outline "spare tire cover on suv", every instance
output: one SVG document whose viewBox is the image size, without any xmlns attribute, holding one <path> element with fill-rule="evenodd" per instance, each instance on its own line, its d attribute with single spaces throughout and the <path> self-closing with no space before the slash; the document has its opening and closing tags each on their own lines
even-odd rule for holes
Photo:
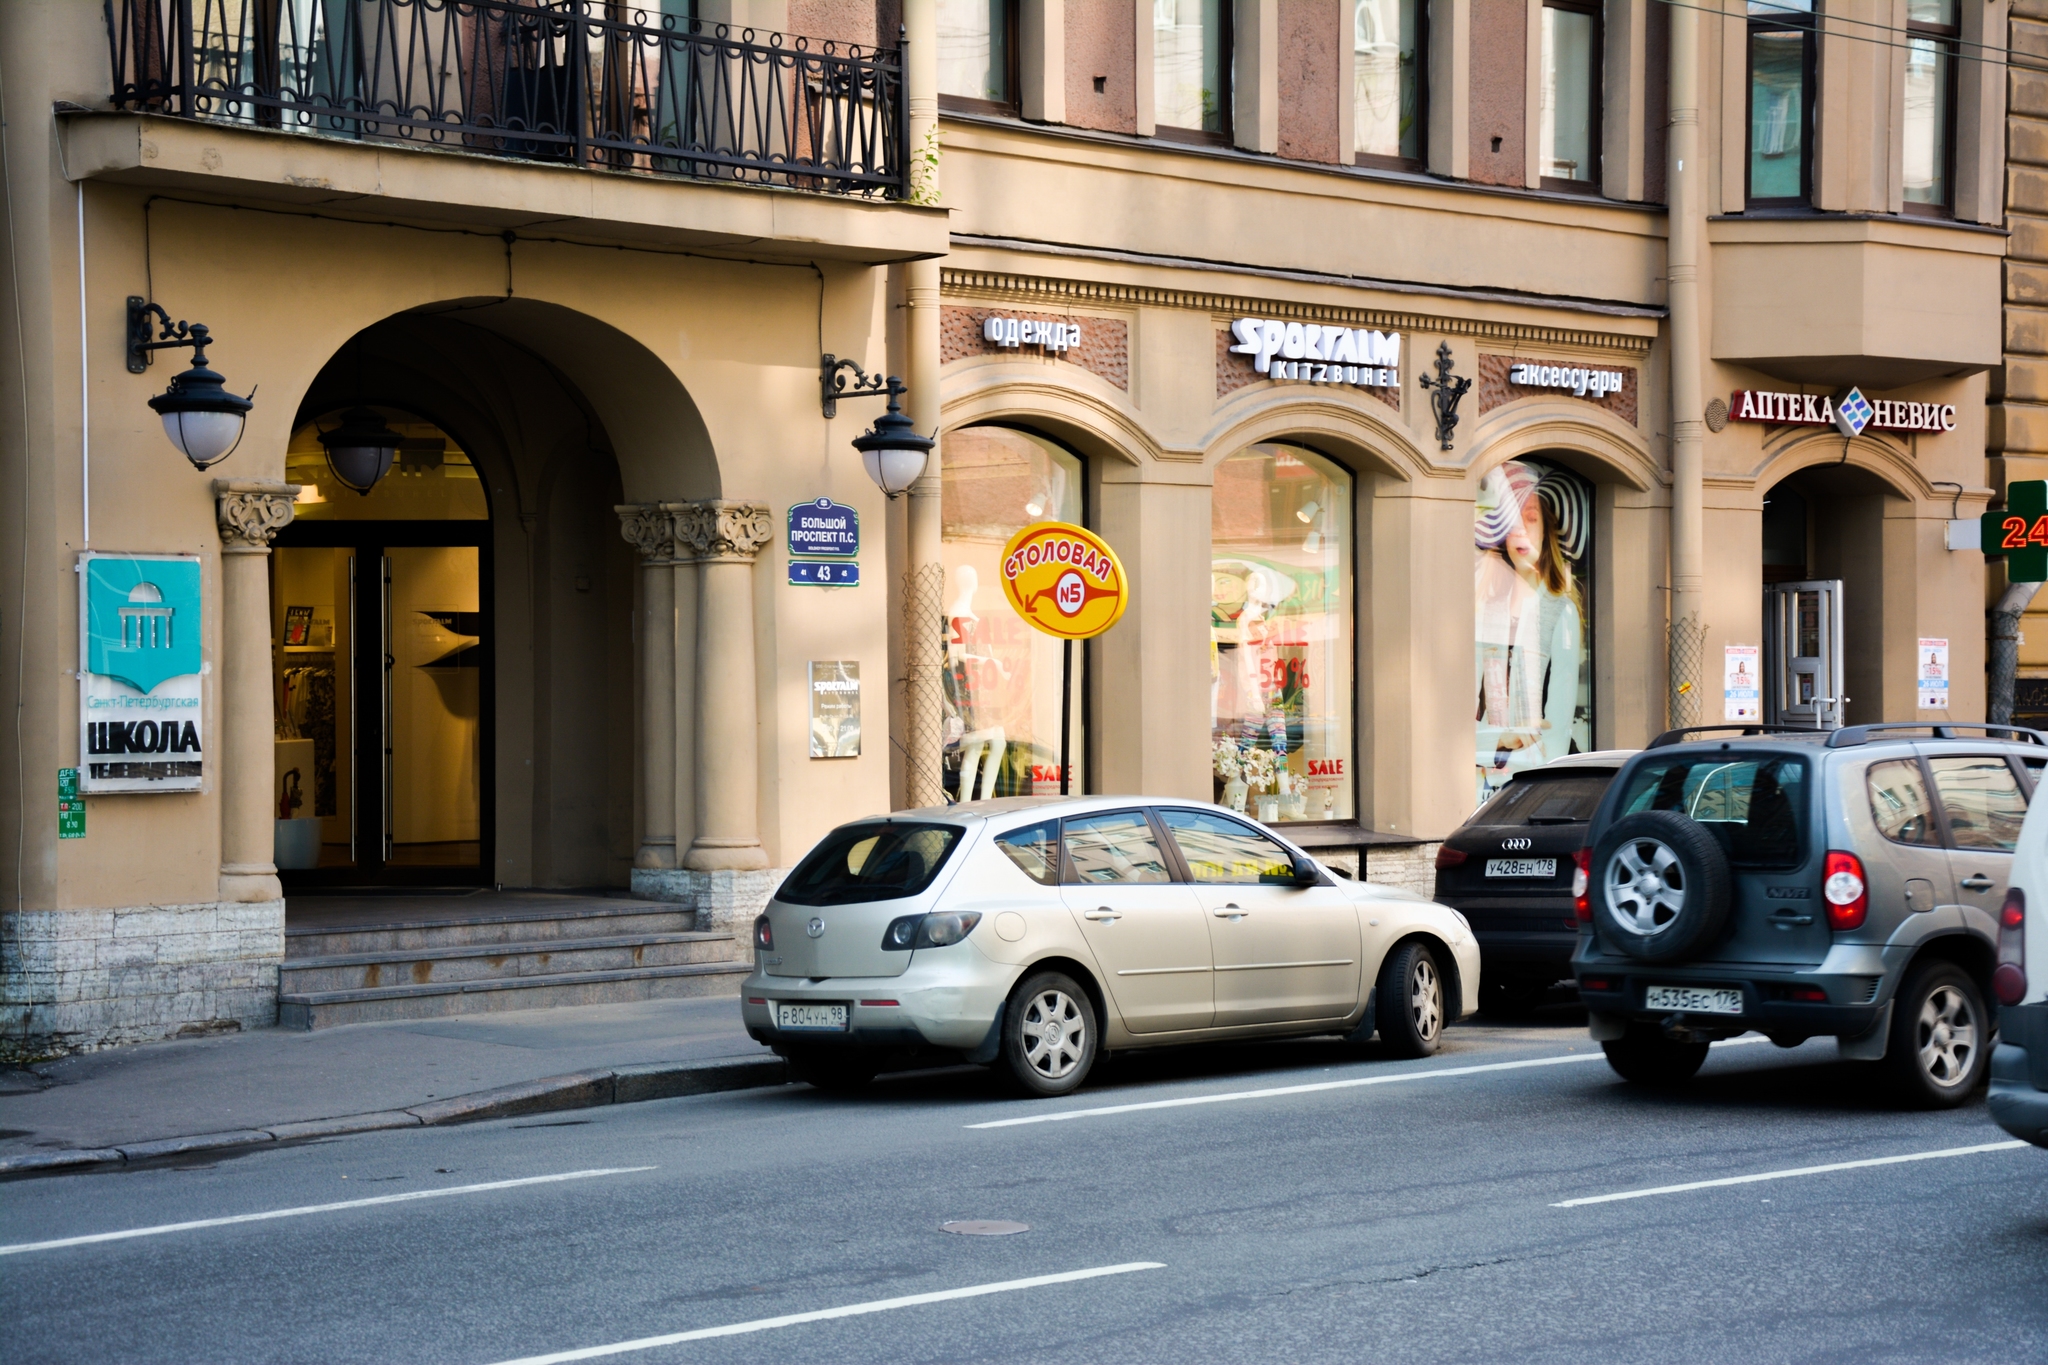
<svg viewBox="0 0 2048 1365">
<path fill-rule="evenodd" d="M 1726 855 L 1712 834 L 1697 821 L 1673 811 L 1641 811 L 1616 820 L 1597 840 L 1590 864 L 1588 893 L 1596 934 L 1602 942 L 1647 963 L 1678 961 L 1702 951 L 1722 933 L 1730 910 L 1731 878 Z"/>
</svg>

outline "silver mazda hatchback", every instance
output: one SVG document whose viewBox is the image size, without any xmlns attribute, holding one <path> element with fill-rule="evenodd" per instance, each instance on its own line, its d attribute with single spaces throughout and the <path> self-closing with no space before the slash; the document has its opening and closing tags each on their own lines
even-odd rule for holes
<svg viewBox="0 0 2048 1365">
<path fill-rule="evenodd" d="M 824 1088 L 853 1089 L 870 1081 L 887 1055 L 904 1049 L 998 1067 L 1026 1094 L 1055 1097 L 1080 1087 L 1101 1052 L 1211 1040 L 1342 1034 L 1362 1043 L 1377 1033 L 1395 1056 L 1422 1056 L 1437 1050 L 1443 1026 L 1477 1007 L 1479 949 L 1461 915 L 1404 890 L 1341 879 L 1267 829 L 1216 805 L 1128 797 L 1023 798 L 976 802 L 854 821 L 831 832 L 794 869 L 754 925 L 755 968 L 742 990 L 748 1032 L 786 1057 L 801 1077 Z"/>
</svg>

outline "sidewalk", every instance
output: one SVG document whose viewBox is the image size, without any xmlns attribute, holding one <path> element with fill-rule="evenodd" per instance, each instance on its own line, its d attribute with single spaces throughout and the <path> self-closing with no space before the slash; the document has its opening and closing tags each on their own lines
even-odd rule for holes
<svg viewBox="0 0 2048 1365">
<path fill-rule="evenodd" d="M 37 1092 L 0 1094 L 0 1161 L 64 1149 L 109 1149 L 195 1135 L 257 1130 L 342 1116 L 390 1113 L 547 1078 L 656 1064 L 773 1062 L 773 1054 L 746 1036 L 735 997 L 651 1001 L 352 1026 L 309 1032 L 277 1029 L 113 1049 L 37 1065 L 32 1071 L 50 1084 Z"/>
</svg>

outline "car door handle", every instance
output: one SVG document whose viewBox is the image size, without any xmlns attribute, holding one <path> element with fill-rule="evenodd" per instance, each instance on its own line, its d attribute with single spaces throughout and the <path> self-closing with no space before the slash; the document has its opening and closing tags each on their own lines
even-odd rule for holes
<svg viewBox="0 0 2048 1365">
<path fill-rule="evenodd" d="M 1981 891 L 1991 889 L 1995 882 L 1987 875 L 1978 873 L 1963 879 L 1961 883 L 1962 887 L 1974 891 Z"/>
<path fill-rule="evenodd" d="M 1233 903 L 1216 909 L 1211 912 L 1217 917 L 1227 918 L 1233 921 L 1241 919 L 1247 912 L 1239 906 Z"/>
<path fill-rule="evenodd" d="M 1083 912 L 1083 918 L 1091 921 L 1106 922 L 1111 922 L 1121 917 L 1120 913 L 1112 910 L 1108 907 L 1101 907 L 1095 910 Z"/>
</svg>

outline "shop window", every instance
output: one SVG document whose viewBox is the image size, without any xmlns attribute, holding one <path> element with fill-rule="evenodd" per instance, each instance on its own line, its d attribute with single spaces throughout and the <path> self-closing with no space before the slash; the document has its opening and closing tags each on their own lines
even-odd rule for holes
<svg viewBox="0 0 2048 1365">
<path fill-rule="evenodd" d="M 342 420 L 342 412 L 330 413 L 297 429 L 286 451 L 286 480 L 301 487 L 294 509 L 294 520 L 485 520 L 490 512 L 480 475 L 465 451 L 441 428 L 394 409 L 377 408 L 378 415 L 402 437 L 391 470 L 364 495 L 351 490 L 337 481 L 319 439 L 321 432 L 334 430 Z"/>
<path fill-rule="evenodd" d="M 1579 190 L 1597 189 L 1600 181 L 1600 63 L 1601 29 L 1598 7 L 1591 4 L 1550 0 L 1543 7 L 1539 123 L 1539 171 L 1544 188 Z"/>
<path fill-rule="evenodd" d="M 1225 143 L 1230 135 L 1230 5 L 1224 0 L 1153 0 L 1154 115 L 1156 132 L 1162 137 Z"/>
<path fill-rule="evenodd" d="M 1952 204 L 1957 42 L 1959 36 L 1957 0 L 1908 0 L 1909 35 L 1907 40 L 1904 111 L 1904 197 L 1906 212 L 1946 216 Z"/>
<path fill-rule="evenodd" d="M 1815 73 L 1814 0 L 1747 0 L 1749 80 L 1747 202 L 1753 206 L 1804 205 L 1810 193 Z"/>
<path fill-rule="evenodd" d="M 1017 96 L 1015 23 L 1019 0 L 937 0 L 937 47 L 938 87 L 943 107 L 968 111 L 1014 113 Z"/>
<path fill-rule="evenodd" d="M 1353 476 L 1334 462 L 1300 447 L 1261 443 L 1217 466 L 1212 503 L 1212 764 L 1215 800 L 1267 822 L 1355 819 L 1353 753 Z"/>
<path fill-rule="evenodd" d="M 1484 476 L 1475 508 L 1476 801 L 1483 802 L 1517 773 L 1570 754 L 1592 750 L 1592 641 L 1586 604 L 1591 590 L 1592 484 L 1569 470 L 1538 459 L 1509 460 Z"/>
<path fill-rule="evenodd" d="M 1425 35 L 1427 0 L 1354 0 L 1354 151 L 1359 162 L 1403 168 L 1419 167 L 1423 160 Z"/>
<path fill-rule="evenodd" d="M 942 560 L 945 567 L 944 781 L 952 800 L 1059 793 L 1063 748 L 1071 793 L 1086 791 L 1082 762 L 1082 647 L 1068 651 L 1062 641 L 1033 629 L 1010 607 L 998 577 L 1003 547 L 1019 529 L 1042 520 L 1084 524 L 1082 463 L 1079 457 L 1042 435 L 1008 427 L 980 426 L 949 432 L 943 442 Z M 1059 742 L 1064 699 L 1069 728 L 1067 745 Z"/>
</svg>

